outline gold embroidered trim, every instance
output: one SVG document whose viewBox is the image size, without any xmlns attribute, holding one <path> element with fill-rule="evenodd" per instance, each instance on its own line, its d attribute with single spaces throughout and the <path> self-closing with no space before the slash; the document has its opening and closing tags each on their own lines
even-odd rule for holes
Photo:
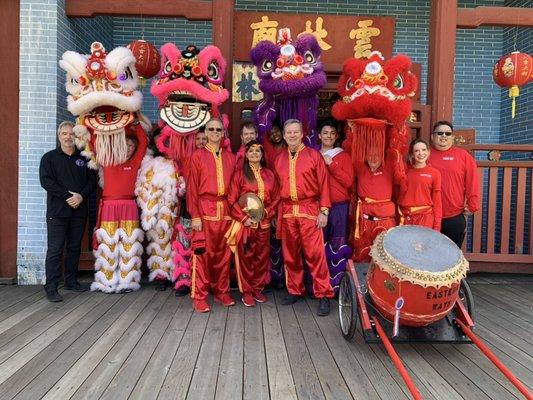
<svg viewBox="0 0 533 400">
<path fill-rule="evenodd" d="M 215 160 L 216 168 L 217 188 L 217 192 L 218 196 L 223 196 L 225 193 L 224 176 L 223 172 L 222 153 L 222 147 L 219 151 L 217 156 L 215 149 L 209 144 L 204 147 L 209 151 L 210 151 L 213 156 Z"/>
<path fill-rule="evenodd" d="M 289 178 L 290 192 L 291 200 L 296 201 L 298 200 L 297 194 L 296 177 L 296 164 L 300 151 L 305 147 L 302 143 L 299 148 L 298 148 L 294 157 L 292 157 L 290 150 L 288 150 L 289 154 Z"/>
<path fill-rule="evenodd" d="M 250 167 L 253 173 L 257 183 L 258 187 L 258 196 L 260 200 L 264 202 L 265 188 L 264 182 L 261 175 L 261 166 L 257 167 L 251 164 L 250 163 Z"/>
</svg>

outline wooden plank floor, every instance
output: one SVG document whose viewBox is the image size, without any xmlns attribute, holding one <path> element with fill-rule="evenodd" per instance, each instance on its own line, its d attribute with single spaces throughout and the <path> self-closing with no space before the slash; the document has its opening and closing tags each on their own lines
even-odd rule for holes
<svg viewBox="0 0 533 400">
<path fill-rule="evenodd" d="M 119 295 L 63 292 L 65 299 L 62 303 L 47 303 L 41 286 L 0 286 L 0 399 L 143 399 L 253 400 L 322 399 L 409 399 L 409 393 L 381 345 L 365 345 L 359 328 L 352 343 L 345 341 L 339 331 L 335 302 L 330 317 L 316 317 L 317 300 L 308 299 L 291 306 L 280 306 L 284 291 L 269 293 L 269 302 L 253 308 L 245 308 L 241 302 L 228 310 L 216 304 L 210 314 L 193 313 L 189 298 L 175 298 L 172 291 L 158 292 L 148 283 L 140 292 Z M 475 301 L 476 332 L 492 350 L 529 388 L 533 388 L 533 277 L 484 275 L 469 278 Z M 424 399 L 514 399 L 523 397 L 474 345 L 403 344 L 396 347 Z"/>
</svg>

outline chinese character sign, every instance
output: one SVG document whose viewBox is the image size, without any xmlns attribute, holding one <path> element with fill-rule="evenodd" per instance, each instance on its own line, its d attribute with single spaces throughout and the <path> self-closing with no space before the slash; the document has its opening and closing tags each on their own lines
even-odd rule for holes
<svg viewBox="0 0 533 400">
<path fill-rule="evenodd" d="M 258 89 L 259 80 L 255 72 L 255 68 L 253 64 L 238 63 L 234 63 L 233 68 L 233 77 L 232 100 L 233 102 L 256 101 L 261 100 L 263 96 L 261 91 Z"/>
<path fill-rule="evenodd" d="M 324 14 L 322 15 L 279 13 L 245 12 L 235 12 L 235 36 L 234 53 L 235 61 L 249 61 L 249 51 L 261 41 L 266 40 L 276 43 L 280 29 L 289 28 L 297 36 L 307 33 L 314 35 L 322 51 L 321 61 L 325 63 L 342 64 L 348 57 L 365 58 L 373 51 L 379 51 L 387 58 L 392 56 L 394 37 L 395 21 L 393 17 L 369 17 Z"/>
</svg>

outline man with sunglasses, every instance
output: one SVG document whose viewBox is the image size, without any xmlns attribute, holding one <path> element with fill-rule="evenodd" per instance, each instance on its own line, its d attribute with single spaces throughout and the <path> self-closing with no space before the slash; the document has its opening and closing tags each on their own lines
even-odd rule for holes
<svg viewBox="0 0 533 400">
<path fill-rule="evenodd" d="M 454 146 L 454 140 L 453 125 L 447 121 L 439 121 L 434 124 L 431 139 L 433 150 L 430 154 L 428 163 L 440 171 L 442 178 L 442 217 L 441 233 L 449 237 L 457 246 L 461 247 L 464 239 L 466 226 L 466 217 L 477 211 L 479 207 L 479 188 L 476 161 L 466 150 Z"/>
<path fill-rule="evenodd" d="M 230 251 L 224 236 L 231 224 L 231 220 L 227 198 L 231 177 L 235 167 L 235 157 L 229 149 L 224 148 L 222 144 L 225 137 L 225 130 L 221 120 L 214 118 L 206 123 L 205 130 L 207 137 L 207 143 L 204 148 L 196 150 L 191 159 L 187 188 L 187 207 L 192 219 L 191 225 L 193 230 L 192 245 L 194 252 L 192 262 L 192 277 L 191 296 L 193 300 L 193 306 L 197 312 L 209 312 L 210 308 L 207 299 L 210 288 L 213 293 L 216 301 L 227 307 L 236 303 L 229 294 L 229 275 Z"/>
</svg>

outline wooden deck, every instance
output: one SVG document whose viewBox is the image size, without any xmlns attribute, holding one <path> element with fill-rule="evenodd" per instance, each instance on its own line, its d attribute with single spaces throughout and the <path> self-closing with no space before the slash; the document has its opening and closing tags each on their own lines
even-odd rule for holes
<svg viewBox="0 0 533 400">
<path fill-rule="evenodd" d="M 407 399 L 410 395 L 381 345 L 366 345 L 358 331 L 353 342 L 346 342 L 340 334 L 335 307 L 328 318 L 315 317 L 317 302 L 311 299 L 291 306 L 280 306 L 283 291 L 269 294 L 269 302 L 254 308 L 246 308 L 239 302 L 228 310 L 216 305 L 210 314 L 193 313 L 189 298 L 176 299 L 171 291 L 157 292 L 149 284 L 139 292 L 120 295 L 63 292 L 66 301 L 54 304 L 47 302 L 41 286 L 0 286 L 0 399 L 157 399 L 281 399 Z M 476 303 L 476 332 L 505 364 L 529 387 L 533 389 L 533 277 L 473 277 L 469 280 Z M 509 399 L 522 398 L 518 392 L 474 345 L 427 345 L 398 345 L 397 349 L 425 399 Z"/>
</svg>

